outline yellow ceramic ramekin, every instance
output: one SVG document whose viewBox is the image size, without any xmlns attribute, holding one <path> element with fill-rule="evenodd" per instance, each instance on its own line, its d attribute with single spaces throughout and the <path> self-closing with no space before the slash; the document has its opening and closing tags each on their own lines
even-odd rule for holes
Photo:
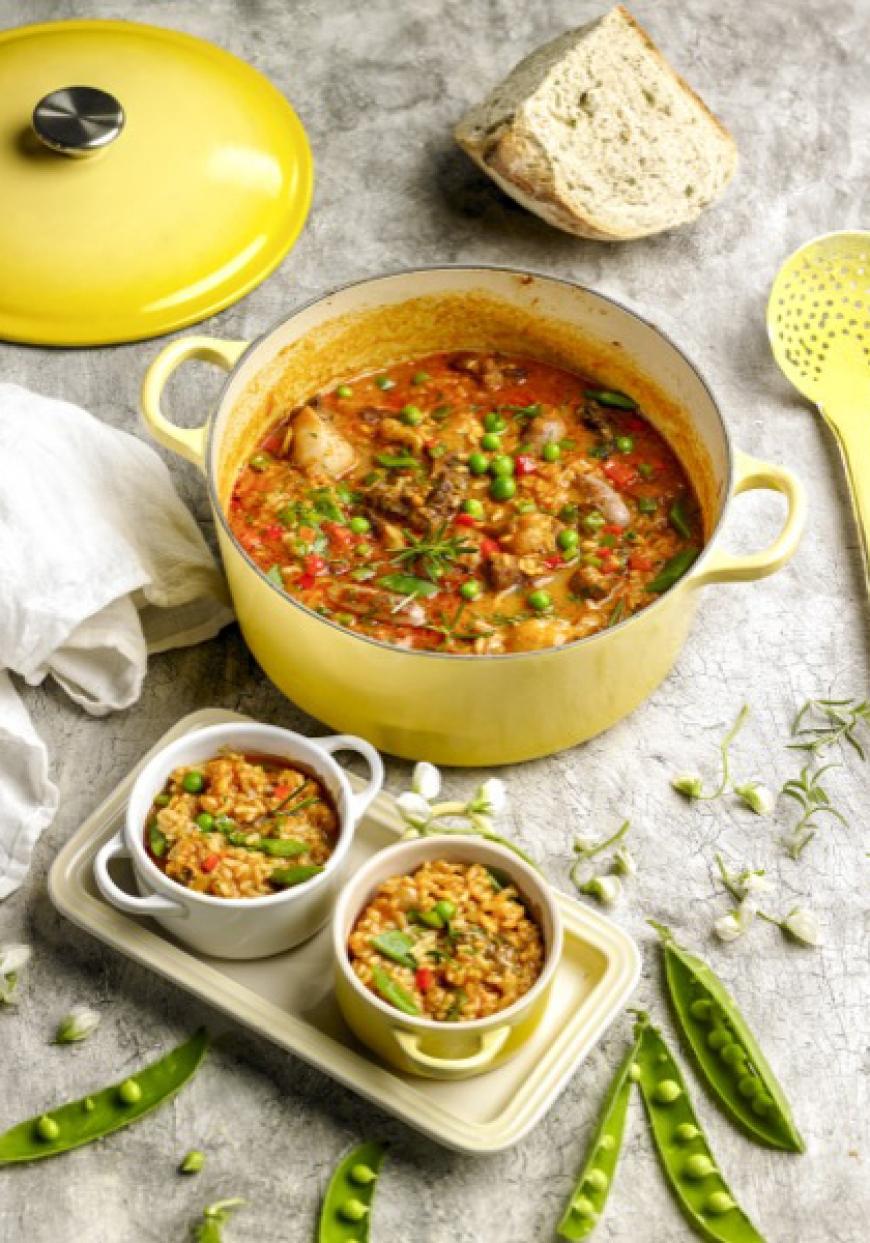
<svg viewBox="0 0 870 1243">
<path fill-rule="evenodd" d="M 463 1079 L 494 1068 L 515 1056 L 543 1017 L 552 981 L 562 953 L 563 933 L 559 911 L 543 876 L 508 848 L 476 838 L 448 835 L 400 842 L 377 853 L 344 885 L 335 908 L 332 925 L 337 1001 L 352 1032 L 389 1064 L 406 1073 L 437 1079 Z M 443 1022 L 406 1015 L 375 995 L 361 983 L 349 965 L 347 942 L 353 924 L 382 881 L 393 876 L 409 874 L 427 860 L 435 859 L 482 864 L 506 873 L 519 890 L 542 931 L 545 945 L 545 967 L 533 987 L 513 1005 L 488 1017 L 466 1022 Z"/>
<path fill-rule="evenodd" d="M 349 285 L 298 310 L 252 345 L 203 337 L 180 339 L 163 348 L 144 378 L 144 418 L 156 439 L 198 465 L 206 473 L 220 547 L 241 629 L 255 657 L 275 684 L 306 711 L 339 730 L 364 736 L 382 751 L 443 764 L 483 766 L 521 761 L 572 746 L 611 726 L 641 702 L 666 677 L 686 637 L 702 585 L 762 578 L 784 566 L 797 548 L 805 516 L 804 490 L 790 472 L 735 451 L 713 394 L 684 354 L 658 329 L 610 299 L 564 280 L 517 271 L 476 267 L 414 270 Z M 679 455 L 695 484 L 704 514 L 707 544 L 691 570 L 656 602 L 617 625 L 563 647 L 494 656 L 472 656 L 403 649 L 345 630 L 282 591 L 249 559 L 231 532 L 225 513 L 237 471 L 276 417 L 338 380 L 429 352 L 461 348 L 494 349 L 532 356 L 594 375 L 609 387 L 630 390 Z M 174 369 L 188 359 L 204 359 L 230 371 L 214 416 L 196 430 L 174 426 L 161 411 L 161 394 Z M 733 556 L 719 546 L 722 525 L 733 496 L 757 488 L 782 492 L 789 507 L 782 531 L 767 549 Z"/>
</svg>

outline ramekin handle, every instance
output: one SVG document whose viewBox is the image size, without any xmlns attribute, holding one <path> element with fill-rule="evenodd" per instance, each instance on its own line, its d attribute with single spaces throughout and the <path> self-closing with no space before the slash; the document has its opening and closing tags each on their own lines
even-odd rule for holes
<svg viewBox="0 0 870 1243">
<path fill-rule="evenodd" d="M 715 552 L 704 567 L 691 578 L 692 586 L 701 586 L 722 582 L 751 581 L 773 574 L 789 561 L 797 549 L 806 520 L 807 504 L 804 488 L 794 474 L 786 468 L 759 460 L 739 451 L 735 455 L 736 477 L 734 491 L 735 495 L 751 490 L 766 489 L 777 491 L 785 496 L 788 508 L 784 524 L 778 536 L 767 548 L 751 554 L 733 554 L 723 551 Z"/>
<path fill-rule="evenodd" d="M 129 856 L 129 852 L 123 839 L 123 831 L 120 831 L 101 847 L 94 861 L 94 874 L 97 886 L 103 897 L 112 905 L 126 913 L 138 916 L 145 915 L 171 915 L 183 917 L 188 915 L 188 909 L 181 903 L 156 894 L 148 897 L 134 896 L 123 891 L 114 881 L 109 872 L 109 864 L 114 858 Z"/>
<path fill-rule="evenodd" d="M 366 787 L 360 792 L 352 794 L 351 799 L 355 817 L 360 817 L 383 786 L 384 769 L 382 760 L 377 750 L 365 740 L 353 735 L 335 735 L 313 739 L 315 743 L 331 754 L 344 750 L 355 752 L 364 758 L 369 768 L 370 777 Z"/>
<path fill-rule="evenodd" d="M 172 342 L 163 348 L 146 371 L 141 392 L 142 415 L 150 433 L 160 443 L 203 469 L 207 422 L 198 428 L 184 428 L 176 426 L 162 413 L 161 400 L 164 389 L 174 371 L 184 362 L 194 359 L 210 362 L 228 371 L 232 369 L 249 343 L 201 336 L 190 336 Z"/>
<path fill-rule="evenodd" d="M 479 1047 L 477 1051 L 465 1057 L 453 1058 L 444 1058 L 424 1053 L 420 1047 L 422 1037 L 417 1033 L 395 1028 L 391 1029 L 394 1038 L 405 1056 L 417 1066 L 436 1075 L 483 1070 L 492 1063 L 501 1051 L 510 1033 L 511 1029 L 509 1025 L 503 1025 L 482 1034 L 479 1039 Z"/>
</svg>

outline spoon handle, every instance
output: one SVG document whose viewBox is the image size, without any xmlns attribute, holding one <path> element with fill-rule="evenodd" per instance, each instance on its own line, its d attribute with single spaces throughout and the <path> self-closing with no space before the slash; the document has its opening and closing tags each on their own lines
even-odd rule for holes
<svg viewBox="0 0 870 1243">
<path fill-rule="evenodd" d="M 842 410 L 824 409 L 823 414 L 836 437 L 847 472 L 856 522 L 861 542 L 865 577 L 870 591 L 870 410 L 852 407 Z"/>
</svg>

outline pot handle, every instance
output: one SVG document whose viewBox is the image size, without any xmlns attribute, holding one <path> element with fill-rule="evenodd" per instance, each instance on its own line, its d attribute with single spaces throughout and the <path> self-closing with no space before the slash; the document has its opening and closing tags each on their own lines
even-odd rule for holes
<svg viewBox="0 0 870 1243">
<path fill-rule="evenodd" d="M 311 741 L 331 754 L 344 750 L 352 751 L 362 756 L 369 767 L 370 777 L 366 786 L 361 792 L 351 794 L 351 800 L 355 818 L 359 818 L 364 812 L 383 785 L 384 773 L 383 763 L 377 750 L 363 739 L 353 735 L 337 735 L 316 738 Z"/>
<path fill-rule="evenodd" d="M 123 839 L 123 831 L 119 831 L 99 850 L 94 862 L 94 874 L 97 886 L 103 897 L 111 904 L 126 913 L 139 916 L 146 915 L 170 914 L 180 916 L 187 916 L 189 912 L 182 903 L 155 894 L 148 897 L 130 895 L 121 889 L 114 881 L 109 873 L 108 866 L 111 860 L 117 857 L 129 857 L 129 852 Z"/>
<path fill-rule="evenodd" d="M 174 424 L 163 414 L 160 403 L 163 391 L 171 376 L 182 363 L 194 359 L 210 362 L 228 371 L 232 369 L 249 343 L 201 336 L 189 336 L 172 342 L 163 348 L 147 369 L 142 386 L 141 399 L 143 418 L 152 436 L 160 443 L 203 469 L 207 422 L 198 428 L 182 428 Z"/>
<path fill-rule="evenodd" d="M 778 536 L 766 549 L 750 554 L 733 554 L 722 551 L 713 553 L 705 567 L 690 579 L 695 587 L 722 582 L 752 581 L 773 574 L 789 561 L 797 550 L 805 523 L 807 508 L 806 494 L 802 485 L 792 472 L 781 466 L 765 462 L 738 451 L 735 456 L 735 495 L 751 490 L 766 489 L 778 491 L 786 498 L 788 509 L 783 526 Z"/>
<path fill-rule="evenodd" d="M 510 1033 L 511 1029 L 509 1025 L 503 1025 L 480 1035 L 478 1051 L 468 1056 L 456 1058 L 443 1058 L 423 1053 L 420 1047 L 422 1037 L 418 1034 L 395 1028 L 391 1029 L 394 1038 L 402 1051 L 411 1062 L 425 1070 L 437 1073 L 464 1072 L 485 1069 L 501 1051 Z"/>
</svg>

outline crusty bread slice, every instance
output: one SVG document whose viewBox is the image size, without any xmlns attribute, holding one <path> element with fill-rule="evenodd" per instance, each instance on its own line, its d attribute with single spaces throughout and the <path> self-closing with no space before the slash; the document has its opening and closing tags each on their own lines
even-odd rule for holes
<svg viewBox="0 0 870 1243">
<path fill-rule="evenodd" d="M 648 36 L 621 4 L 599 19 L 559 37 L 525 58 L 487 98 L 467 113 L 453 131 L 459 144 L 508 194 L 558 228 L 586 237 L 607 240 L 627 240 L 656 233 L 693 220 L 724 188 L 736 169 L 737 151 L 732 137 L 688 85 L 674 72 Z"/>
</svg>

